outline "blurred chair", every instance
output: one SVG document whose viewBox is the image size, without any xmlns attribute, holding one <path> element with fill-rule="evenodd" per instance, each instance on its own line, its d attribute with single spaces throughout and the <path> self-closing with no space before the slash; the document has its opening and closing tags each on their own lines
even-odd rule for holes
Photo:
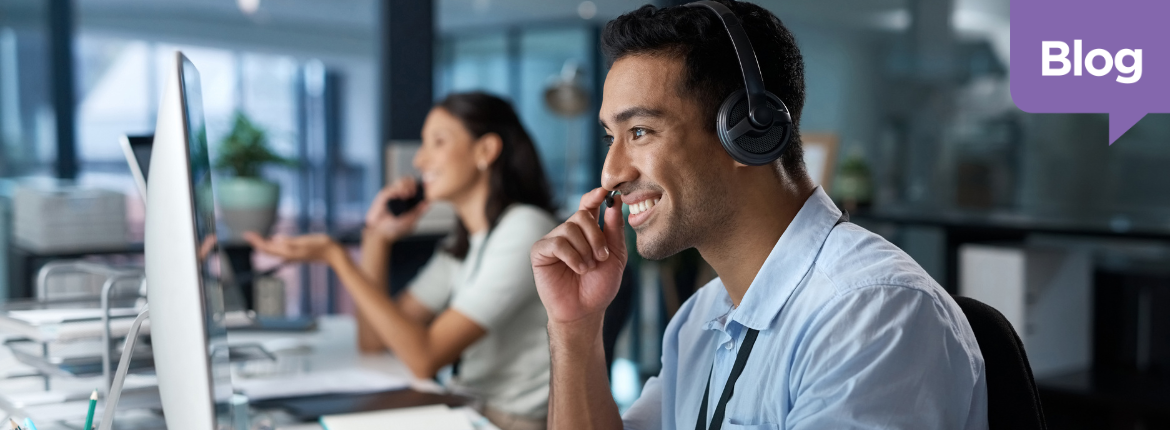
<svg viewBox="0 0 1170 430">
<path fill-rule="evenodd" d="M 966 316 L 977 340 L 985 362 L 989 429 L 995 430 L 1010 429 L 1047 429 L 1037 389 L 1023 344 L 1010 323 L 998 310 L 969 297 L 953 296 Z"/>
<path fill-rule="evenodd" d="M 633 304 L 637 280 L 634 271 L 627 269 L 623 273 L 618 292 L 614 299 L 605 311 L 603 319 L 603 345 L 606 361 L 606 369 L 612 369 L 616 344 L 622 328 L 629 322 Z"/>
</svg>

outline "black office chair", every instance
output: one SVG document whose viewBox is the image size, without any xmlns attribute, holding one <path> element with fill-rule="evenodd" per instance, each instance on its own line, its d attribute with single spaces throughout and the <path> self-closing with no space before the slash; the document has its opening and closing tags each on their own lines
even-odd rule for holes
<svg viewBox="0 0 1170 430">
<path fill-rule="evenodd" d="M 965 314 L 977 340 L 985 362 L 988 403 L 989 430 L 1013 429 L 1046 430 L 1046 425 L 1035 381 L 1022 342 L 1006 318 L 992 307 L 969 297 L 954 296 L 955 300 Z"/>
<path fill-rule="evenodd" d="M 634 271 L 627 267 L 623 274 L 617 295 L 607 308 L 603 318 L 603 345 L 606 361 L 606 369 L 612 369 L 617 338 L 621 330 L 629 320 L 632 310 L 636 278 Z"/>
</svg>

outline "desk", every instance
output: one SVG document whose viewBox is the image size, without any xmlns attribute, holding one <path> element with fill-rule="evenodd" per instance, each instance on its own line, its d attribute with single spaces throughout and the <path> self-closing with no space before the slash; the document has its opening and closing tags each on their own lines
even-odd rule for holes
<svg viewBox="0 0 1170 430">
<path fill-rule="evenodd" d="M 466 403 L 468 399 L 444 394 L 443 388 L 433 381 L 414 377 L 402 362 L 389 353 L 367 355 L 358 353 L 356 341 L 356 323 L 352 317 L 343 314 L 319 318 L 316 332 L 229 332 L 229 344 L 256 343 L 268 343 L 276 341 L 300 342 L 313 348 L 313 352 L 306 357 L 309 372 L 351 368 L 357 368 L 384 373 L 388 375 L 405 379 L 409 382 L 410 390 L 396 393 L 387 401 L 379 404 L 400 407 L 439 403 Z M 90 390 L 101 384 L 100 378 L 60 378 L 54 380 L 53 393 L 72 398 L 72 393 L 80 393 L 78 400 L 58 401 L 48 406 L 67 413 L 84 413 L 86 399 Z M 24 393 L 44 392 L 39 378 L 16 378 L 12 379 L 0 379 L 0 395 L 7 397 Z M 27 367 L 15 360 L 6 348 L 0 351 L 0 377 L 30 371 Z M 137 423 L 145 423 L 134 428 L 158 428 L 159 417 L 144 413 L 129 415 Z M 49 422 L 37 422 L 40 430 L 71 429 L 68 425 Z M 128 385 L 150 385 L 149 377 L 142 377 L 135 381 L 128 380 Z M 297 424 L 296 429 L 321 428 L 314 423 Z M 486 429 L 495 428 L 487 424 L 477 428 Z"/>
</svg>

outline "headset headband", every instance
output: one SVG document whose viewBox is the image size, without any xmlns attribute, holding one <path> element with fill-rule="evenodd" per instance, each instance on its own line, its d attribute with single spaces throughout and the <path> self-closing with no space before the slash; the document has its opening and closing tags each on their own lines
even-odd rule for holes
<svg viewBox="0 0 1170 430">
<path fill-rule="evenodd" d="M 728 8 L 724 5 L 714 1 L 706 0 L 685 4 L 689 7 L 704 7 L 714 12 L 723 24 L 728 33 L 737 57 L 744 80 L 749 114 L 748 119 L 755 127 L 768 127 L 773 121 L 774 117 L 772 109 L 768 107 L 766 100 L 766 91 L 758 61 L 751 43 L 737 16 Z"/>
</svg>

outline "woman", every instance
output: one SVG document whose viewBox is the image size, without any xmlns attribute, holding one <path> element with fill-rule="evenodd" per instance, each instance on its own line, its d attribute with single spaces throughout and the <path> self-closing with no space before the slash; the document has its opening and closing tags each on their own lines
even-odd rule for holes
<svg viewBox="0 0 1170 430">
<path fill-rule="evenodd" d="M 378 193 L 368 212 L 363 236 L 361 268 L 354 264 L 342 247 L 323 234 L 265 239 L 253 234 L 247 237 L 256 249 L 291 260 L 328 262 L 354 299 L 359 314 L 359 341 L 364 350 L 388 348 L 420 378 L 432 378 L 439 369 L 460 359 L 456 384 L 485 400 L 484 415 L 504 430 L 544 428 L 547 411 L 549 363 L 546 314 L 536 291 L 528 252 L 533 244 L 556 226 L 549 188 L 534 145 L 511 106 L 505 100 L 482 93 L 451 94 L 430 111 L 423 126 L 421 147 L 412 163 L 422 174 L 426 202 L 397 218 L 385 210 L 388 199 L 412 197 L 417 187 L 413 179 L 405 177 Z M 430 201 L 446 200 L 454 205 L 459 222 L 444 248 L 435 253 L 398 300 L 385 295 L 390 245 L 410 233 Z"/>
</svg>

